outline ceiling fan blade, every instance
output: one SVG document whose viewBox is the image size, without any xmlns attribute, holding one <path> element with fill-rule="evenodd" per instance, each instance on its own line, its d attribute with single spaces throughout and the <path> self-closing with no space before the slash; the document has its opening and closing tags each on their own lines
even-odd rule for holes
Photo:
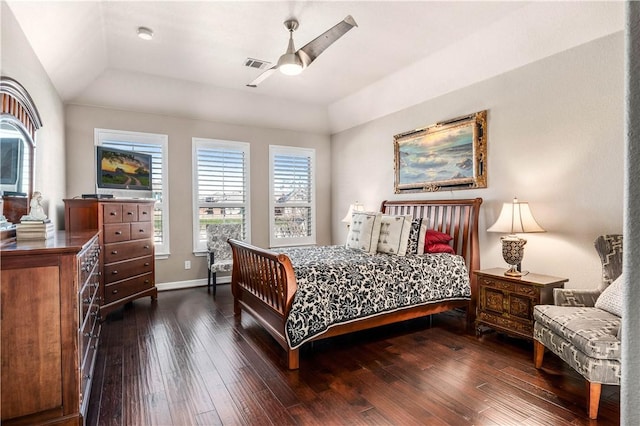
<svg viewBox="0 0 640 426">
<path fill-rule="evenodd" d="M 347 32 L 354 27 L 357 27 L 357 24 L 350 14 L 345 19 L 334 26 L 313 40 L 297 51 L 298 55 L 302 61 L 305 67 L 309 66 L 322 52 L 341 37 Z"/>
<path fill-rule="evenodd" d="M 277 70 L 278 66 L 274 64 L 274 66 L 268 69 L 262 73 L 257 77 L 250 83 L 245 86 L 250 87 L 254 88 L 263 81 L 270 76 Z"/>
</svg>

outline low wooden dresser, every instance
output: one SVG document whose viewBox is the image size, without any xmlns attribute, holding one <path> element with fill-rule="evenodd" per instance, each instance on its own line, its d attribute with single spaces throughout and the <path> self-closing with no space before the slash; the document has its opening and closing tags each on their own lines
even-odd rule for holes
<svg viewBox="0 0 640 426">
<path fill-rule="evenodd" d="M 0 247 L 2 259 L 1 266 L 1 360 L 1 421 L 3 425 L 82 425 L 86 414 L 100 334 L 99 301 L 100 248 L 97 232 L 58 233 L 52 239 L 33 241 L 4 241 Z"/>
<path fill-rule="evenodd" d="M 66 199 L 65 204 L 65 229 L 73 231 L 92 229 L 101 230 L 100 239 L 103 262 L 100 315 L 104 318 L 108 313 L 122 305 L 138 298 L 149 296 L 153 299 L 157 299 L 157 288 L 155 287 L 154 230 L 153 222 L 154 200 L 128 199 Z"/>
<path fill-rule="evenodd" d="M 476 330 L 479 335 L 483 325 L 507 334 L 533 340 L 533 306 L 540 304 L 553 304 L 553 288 L 562 288 L 568 279 L 532 273 L 527 274 L 520 277 L 511 277 L 503 275 L 506 269 L 500 268 L 494 268 L 485 270 L 473 271 L 477 278 L 478 298 L 478 308 L 476 320 Z"/>
</svg>

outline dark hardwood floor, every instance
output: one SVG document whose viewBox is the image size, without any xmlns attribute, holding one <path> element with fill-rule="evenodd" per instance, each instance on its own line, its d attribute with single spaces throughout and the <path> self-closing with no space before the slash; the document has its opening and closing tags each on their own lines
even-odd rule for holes
<svg viewBox="0 0 640 426">
<path fill-rule="evenodd" d="M 238 325 L 234 319 L 229 285 L 219 287 L 216 301 L 202 288 L 160 293 L 155 306 L 147 298 L 138 300 L 111 314 L 103 326 L 87 422 L 91 425 L 231 425 L 339 424 L 518 425 L 619 425 L 619 387 L 604 386 L 598 422 L 590 422 L 586 415 L 584 380 L 552 354 L 546 354 L 543 372 L 533 368 L 531 343 L 493 333 L 477 338 L 464 332 L 464 318 L 459 312 L 434 315 L 431 328 L 427 318 L 318 342 L 302 349 L 300 371 L 289 371 L 284 368 L 284 353 L 271 337 L 246 314 Z"/>
</svg>

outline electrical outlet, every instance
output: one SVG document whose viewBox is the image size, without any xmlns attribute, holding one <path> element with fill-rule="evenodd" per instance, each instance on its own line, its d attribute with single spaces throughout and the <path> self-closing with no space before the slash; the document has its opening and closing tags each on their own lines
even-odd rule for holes
<svg viewBox="0 0 640 426">
<path fill-rule="evenodd" d="M 187 260 L 184 263 L 184 269 L 186 270 L 191 269 L 191 261 Z"/>
</svg>

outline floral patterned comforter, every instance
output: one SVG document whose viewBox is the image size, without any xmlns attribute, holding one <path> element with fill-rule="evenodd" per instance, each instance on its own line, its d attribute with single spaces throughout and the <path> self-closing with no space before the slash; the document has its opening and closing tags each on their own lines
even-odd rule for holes
<svg viewBox="0 0 640 426">
<path fill-rule="evenodd" d="M 320 247 L 290 248 L 275 251 L 287 254 L 292 262 L 297 280 L 297 287 L 291 311 L 286 322 L 286 332 L 289 345 L 293 350 L 334 325 L 346 323 L 412 306 L 452 300 L 470 300 L 470 286 L 468 273 L 463 257 L 446 254 L 434 254 L 398 256 L 382 254 L 373 255 L 341 246 L 322 246 Z"/>
</svg>

